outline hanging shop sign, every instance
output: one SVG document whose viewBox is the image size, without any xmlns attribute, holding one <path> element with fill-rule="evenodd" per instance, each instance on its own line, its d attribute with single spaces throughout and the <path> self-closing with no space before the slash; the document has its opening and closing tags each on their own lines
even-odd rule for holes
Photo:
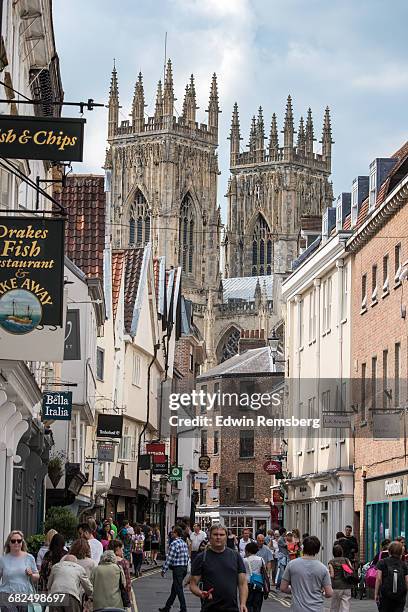
<svg viewBox="0 0 408 612">
<path fill-rule="evenodd" d="M 195 481 L 196 482 L 202 484 L 207 484 L 209 479 L 208 474 L 204 472 L 198 472 L 200 473 L 196 473 L 194 477 Z"/>
<path fill-rule="evenodd" d="M 170 468 L 170 473 L 169 480 L 172 481 L 182 481 L 182 471 L 183 471 L 182 467 L 178 466 L 174 466 Z"/>
<path fill-rule="evenodd" d="M 278 503 L 279 504 L 283 503 L 284 499 L 283 494 L 281 490 L 273 489 L 272 492 L 272 500 L 274 504 Z"/>
<path fill-rule="evenodd" d="M 99 442 L 97 446 L 97 454 L 98 462 L 102 463 L 103 462 L 113 462 L 115 453 L 115 446 L 110 443 L 105 443 Z"/>
<path fill-rule="evenodd" d="M 323 414 L 323 428 L 327 428 L 350 429 L 351 427 L 351 415 L 347 414 L 336 414 Z"/>
<path fill-rule="evenodd" d="M 271 475 L 280 474 L 282 471 L 282 463 L 279 461 L 275 461 L 269 460 L 271 461 L 268 461 L 263 464 L 263 468 L 265 472 Z"/>
<path fill-rule="evenodd" d="M 98 415 L 97 432 L 97 437 L 122 438 L 123 420 L 123 415 L 100 414 Z"/>
<path fill-rule="evenodd" d="M 146 453 L 148 454 L 159 455 L 163 455 L 165 452 L 165 444 L 163 443 L 147 443 L 146 446 Z"/>
<path fill-rule="evenodd" d="M 205 471 L 209 469 L 210 467 L 210 462 L 211 464 L 210 457 L 207 455 L 203 455 L 199 457 L 199 469 Z"/>
<path fill-rule="evenodd" d="M 150 470 L 152 466 L 152 456 L 148 454 L 144 454 L 139 456 L 138 463 L 138 469 L 141 470 Z"/>
<path fill-rule="evenodd" d="M 81 356 L 80 345 L 80 313 L 79 309 L 69 309 L 66 314 L 65 336 L 64 355 L 64 361 L 73 360 L 80 360 Z"/>
<path fill-rule="evenodd" d="M 155 474 L 168 474 L 168 457 L 165 455 L 153 455 L 153 466 L 152 473 Z"/>
<path fill-rule="evenodd" d="M 51 420 L 58 420 L 71 421 L 72 407 L 72 391 L 57 392 L 51 391 L 47 391 L 43 393 L 42 414 L 42 421 Z"/>
<path fill-rule="evenodd" d="M 38 326 L 47 325 L 61 327 L 63 323 L 63 291 L 64 221 L 60 219 L 48 219 L 33 217 L 0 217 L 0 327 L 8 333 L 18 335 L 30 333 Z"/>
<path fill-rule="evenodd" d="M 25 116 L 0 115 L 0 157 L 9 158 L 60 161 L 72 161 L 81 162 L 83 158 L 84 125 L 87 120 L 79 118 L 52 118 Z"/>
</svg>

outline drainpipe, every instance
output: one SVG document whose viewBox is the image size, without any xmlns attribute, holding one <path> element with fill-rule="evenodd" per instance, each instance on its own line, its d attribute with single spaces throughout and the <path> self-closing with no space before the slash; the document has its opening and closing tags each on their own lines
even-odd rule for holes
<svg viewBox="0 0 408 612">
<path fill-rule="evenodd" d="M 140 476 L 140 472 L 139 468 L 140 464 L 141 448 L 141 442 L 147 428 L 149 422 L 150 414 L 150 394 L 151 378 L 150 376 L 151 372 L 151 368 L 155 362 L 158 350 L 160 348 L 160 344 L 155 344 L 153 348 L 154 350 L 153 356 L 151 361 L 148 367 L 147 390 L 147 409 L 146 420 L 143 427 L 138 439 L 137 471 L 136 490 L 136 506 L 138 510 L 138 495 Z M 149 492 L 149 500 L 151 497 L 151 489 Z"/>
</svg>

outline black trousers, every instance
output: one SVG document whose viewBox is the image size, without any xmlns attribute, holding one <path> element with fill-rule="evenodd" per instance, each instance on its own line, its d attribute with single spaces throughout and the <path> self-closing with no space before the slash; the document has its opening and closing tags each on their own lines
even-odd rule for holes
<svg viewBox="0 0 408 612">
<path fill-rule="evenodd" d="M 260 612 L 262 607 L 263 599 L 263 590 L 251 590 L 251 586 L 249 584 L 249 590 L 247 602 L 247 606 L 248 612 Z"/>
<path fill-rule="evenodd" d="M 381 594 L 380 601 L 379 612 L 404 612 L 405 606 L 405 601 L 401 601 L 401 602 L 385 598 Z"/>
<path fill-rule="evenodd" d="M 187 566 L 176 566 L 172 568 L 173 575 L 173 579 L 171 591 L 170 595 L 166 602 L 165 607 L 168 610 L 170 610 L 177 596 L 180 604 L 180 612 L 187 612 L 186 603 L 183 588 L 183 581 L 187 573 Z"/>
</svg>

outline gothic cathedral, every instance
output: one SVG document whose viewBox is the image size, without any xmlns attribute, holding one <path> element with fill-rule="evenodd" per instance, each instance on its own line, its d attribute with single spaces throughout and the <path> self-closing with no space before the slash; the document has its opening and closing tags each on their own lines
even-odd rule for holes
<svg viewBox="0 0 408 612">
<path fill-rule="evenodd" d="M 219 103 L 216 75 L 212 77 L 208 107 L 208 124 L 196 122 L 197 101 L 193 74 L 186 87 L 181 116 L 175 117 L 172 65 L 169 59 L 163 84 L 158 83 L 154 115 L 146 118 L 142 74 L 137 79 L 132 106 L 131 119 L 119 122 L 119 97 L 116 68 L 112 74 L 109 102 L 107 168 L 111 169 L 111 215 L 113 248 L 130 248 L 152 242 L 154 257 L 165 256 L 170 265 L 183 267 L 183 295 L 193 303 L 195 321 L 206 341 L 207 369 L 237 353 L 240 336 L 265 338 L 281 320 L 280 285 L 291 269 L 291 263 L 296 256 L 302 217 L 319 217 L 333 199 L 330 181 L 332 140 L 329 111 L 325 111 L 321 153 L 315 153 L 312 115 L 309 109 L 305 126 L 301 117 L 296 143 L 291 99 L 288 97 L 283 133 L 283 147 L 279 146 L 276 115 L 272 116 L 269 144 L 265 149 L 265 134 L 262 108 L 252 120 L 248 151 L 242 152 L 238 108 L 234 106 L 230 138 L 230 178 L 228 188 L 228 216 L 226 229 L 223 233 L 220 208 L 217 204 L 217 178 L 219 173 L 217 160 Z"/>
</svg>

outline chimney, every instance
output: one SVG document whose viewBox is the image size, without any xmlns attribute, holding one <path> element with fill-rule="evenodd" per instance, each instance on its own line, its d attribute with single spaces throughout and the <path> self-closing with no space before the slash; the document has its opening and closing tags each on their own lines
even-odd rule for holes
<svg viewBox="0 0 408 612">
<path fill-rule="evenodd" d="M 336 230 L 340 231 L 343 227 L 345 219 L 350 213 L 351 209 L 351 193 L 343 192 L 338 196 L 336 206 Z"/>
<path fill-rule="evenodd" d="M 328 207 L 324 212 L 322 218 L 322 239 L 323 241 L 327 240 L 330 236 L 332 230 L 336 224 L 336 208 L 332 207 Z"/>
<path fill-rule="evenodd" d="M 265 336 L 264 329 L 258 330 L 245 330 L 241 331 L 241 337 L 239 341 L 239 354 L 243 354 L 248 350 L 261 348 L 267 346 L 267 342 Z"/>
<path fill-rule="evenodd" d="M 358 215 L 360 211 L 361 206 L 364 200 L 368 197 L 369 191 L 369 176 L 358 176 L 353 180 L 352 187 L 351 215 L 351 227 L 354 227 L 357 221 Z"/>
</svg>

